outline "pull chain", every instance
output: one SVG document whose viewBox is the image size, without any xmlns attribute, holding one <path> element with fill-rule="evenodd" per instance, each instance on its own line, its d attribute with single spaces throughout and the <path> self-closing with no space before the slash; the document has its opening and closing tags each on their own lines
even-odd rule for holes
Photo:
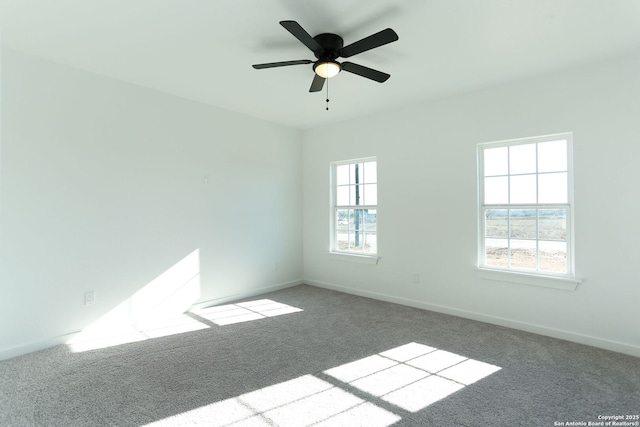
<svg viewBox="0 0 640 427">
<path fill-rule="evenodd" d="M 327 95 L 326 102 L 327 103 L 326 108 L 327 112 L 329 109 L 329 78 L 326 78 L 326 91 Z"/>
</svg>

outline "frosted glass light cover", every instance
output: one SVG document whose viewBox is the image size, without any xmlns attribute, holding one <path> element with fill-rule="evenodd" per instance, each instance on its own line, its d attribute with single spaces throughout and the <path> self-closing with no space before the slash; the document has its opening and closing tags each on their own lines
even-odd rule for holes
<svg viewBox="0 0 640 427">
<path fill-rule="evenodd" d="M 319 64 L 315 67 L 315 71 L 317 75 L 323 78 L 331 78 L 337 75 L 341 70 L 341 68 L 339 64 L 335 62 L 324 62 Z"/>
</svg>

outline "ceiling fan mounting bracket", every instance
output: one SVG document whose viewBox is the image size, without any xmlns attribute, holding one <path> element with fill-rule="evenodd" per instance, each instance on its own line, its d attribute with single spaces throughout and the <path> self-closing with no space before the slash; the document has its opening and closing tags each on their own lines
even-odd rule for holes
<svg viewBox="0 0 640 427">
<path fill-rule="evenodd" d="M 334 61 L 339 55 L 339 51 L 343 48 L 344 44 L 342 37 L 335 34 L 329 33 L 322 33 L 313 37 L 324 50 L 314 52 L 315 56 L 320 60 L 325 61 Z"/>
</svg>

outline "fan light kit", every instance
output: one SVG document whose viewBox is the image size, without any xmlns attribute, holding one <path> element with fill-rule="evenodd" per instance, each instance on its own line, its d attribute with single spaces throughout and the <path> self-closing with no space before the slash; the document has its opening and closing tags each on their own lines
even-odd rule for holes
<svg viewBox="0 0 640 427">
<path fill-rule="evenodd" d="M 325 62 L 318 62 L 314 64 L 314 70 L 317 75 L 323 78 L 330 78 L 334 77 L 341 71 L 341 67 L 339 63 L 334 61 L 329 61 Z"/>
<path fill-rule="evenodd" d="M 348 45 L 343 47 L 343 38 L 333 33 L 325 33 L 312 37 L 296 21 L 286 20 L 279 23 L 315 54 L 317 61 L 307 60 L 297 60 L 258 64 L 252 66 L 256 69 L 262 69 L 294 65 L 313 64 L 313 69 L 315 73 L 309 92 L 318 92 L 322 90 L 325 80 L 334 77 L 342 71 L 351 73 L 382 83 L 389 79 L 389 74 L 350 62 L 337 62 L 338 57 L 347 58 L 398 40 L 398 36 L 392 29 L 388 28 Z M 327 92 L 327 103 L 329 102 Z"/>
</svg>

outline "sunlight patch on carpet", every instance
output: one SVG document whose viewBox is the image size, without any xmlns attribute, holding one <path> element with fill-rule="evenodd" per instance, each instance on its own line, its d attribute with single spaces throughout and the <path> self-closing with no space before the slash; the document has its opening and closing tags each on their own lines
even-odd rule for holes
<svg viewBox="0 0 640 427">
<path fill-rule="evenodd" d="M 306 375 L 175 415 L 146 425 L 155 427 L 204 425 L 222 427 L 259 426 L 347 426 L 386 427 L 401 421 L 403 413 L 419 411 L 498 371 L 500 367 L 435 348 L 413 342 L 389 350 L 329 369 L 318 375 Z M 250 308 L 255 313 L 281 309 L 283 305 L 269 300 L 260 300 L 252 302 L 217 307 L 209 312 L 216 320 L 225 318 L 216 315 L 227 312 L 233 316 L 241 316 L 237 308 Z M 326 375 L 333 378 L 332 383 L 318 377 Z M 353 388 L 360 390 L 358 395 L 353 394 Z"/>
<path fill-rule="evenodd" d="M 384 427 L 389 426 L 400 420 L 399 416 L 379 407 L 312 375 L 307 375 L 208 405 L 148 424 L 149 427 L 198 425 L 222 427 L 239 426 L 292 426 L 297 427 L 311 425 L 328 426 L 351 426 Z"/>
<path fill-rule="evenodd" d="M 468 358 L 464 356 L 416 343 L 409 343 L 374 355 L 327 370 L 326 374 L 407 411 L 414 412 L 421 410 L 467 386 L 484 378 L 501 369 L 500 367 Z"/>
<path fill-rule="evenodd" d="M 90 331 L 90 333 L 85 333 L 69 341 L 67 344 L 73 352 L 81 352 L 110 347 L 156 338 L 189 332 L 209 328 L 209 326 L 198 321 L 184 314 L 180 314 L 174 316 L 156 319 L 147 319 L 131 326 L 115 327 L 100 331 Z"/>
<path fill-rule="evenodd" d="M 132 320 L 131 307 L 132 299 L 121 304 L 67 343 L 73 352 L 80 352 L 132 343 L 149 339 L 195 331 L 211 327 L 208 322 L 222 326 L 299 312 L 304 310 L 289 305 L 266 299 L 210 307 L 193 311 L 194 316 L 187 313 L 180 313 L 176 314 L 166 310 L 155 312 L 151 310 L 146 310 L 145 315 L 136 320 Z M 188 281 L 181 287 L 182 291 L 193 293 L 194 289 L 190 289 L 195 282 Z M 176 306 L 183 310 L 183 304 Z"/>
<path fill-rule="evenodd" d="M 193 311 L 193 313 L 218 325 L 222 326 L 278 316 L 303 311 L 302 309 L 267 299 L 258 300 L 210 307 Z"/>
</svg>

